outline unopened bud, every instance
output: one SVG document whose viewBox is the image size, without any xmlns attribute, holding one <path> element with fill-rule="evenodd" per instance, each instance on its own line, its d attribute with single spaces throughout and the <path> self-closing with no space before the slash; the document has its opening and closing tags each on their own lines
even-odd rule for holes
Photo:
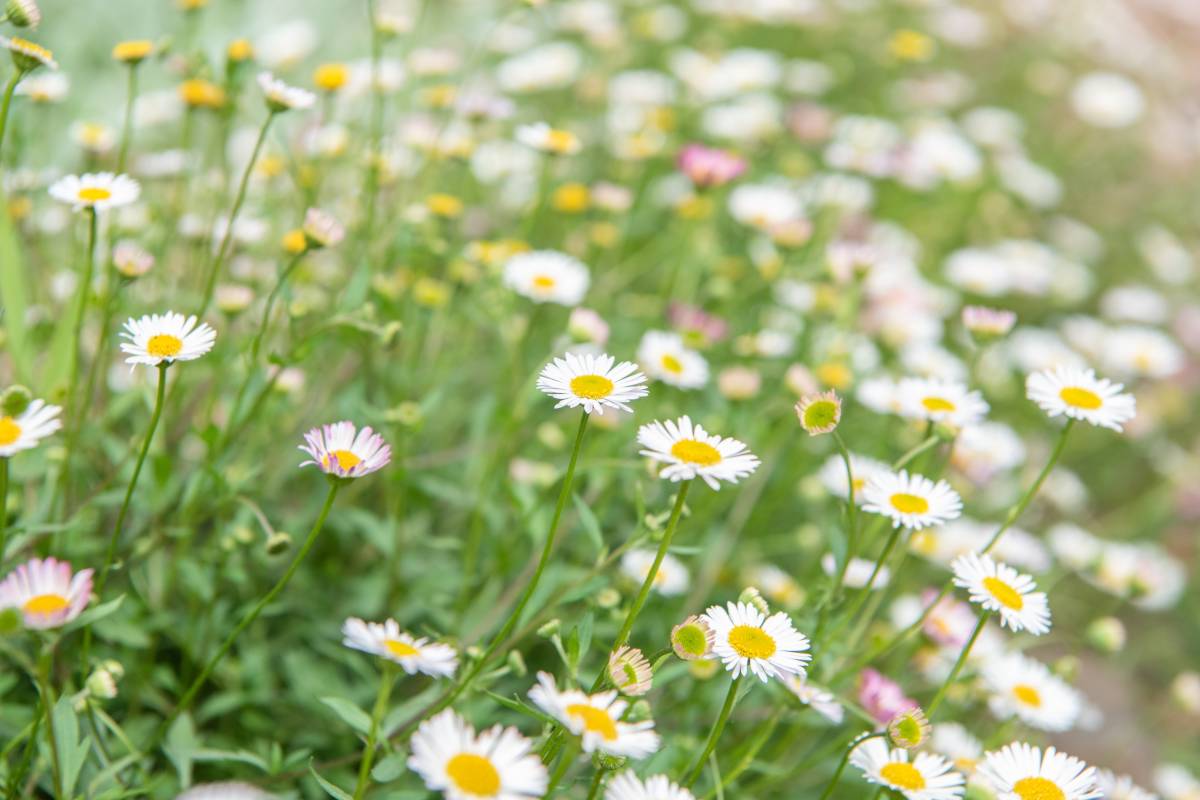
<svg viewBox="0 0 1200 800">
<path fill-rule="evenodd" d="M 0 397 L 0 409 L 4 416 L 15 417 L 23 413 L 29 406 L 33 398 L 29 389 L 20 385 L 15 385 L 8 388 Z"/>
<path fill-rule="evenodd" d="M 269 556 L 274 556 L 279 555 L 289 550 L 292 545 L 292 538 L 289 533 L 282 531 L 276 531 L 268 537 L 266 544 L 266 550 Z"/>
<path fill-rule="evenodd" d="M 514 649 L 510 651 L 507 657 L 507 662 L 514 675 L 520 677 L 524 677 L 528 671 L 527 666 L 522 655 L 519 651 Z"/>
<path fill-rule="evenodd" d="M 1106 653 L 1115 653 L 1123 650 L 1126 642 L 1126 630 L 1124 625 L 1118 618 L 1109 616 L 1095 619 L 1089 625 L 1086 631 L 1086 639 L 1096 649 Z"/>
<path fill-rule="evenodd" d="M 537 629 L 537 635 L 543 638 L 549 638 L 557 634 L 561 627 L 561 622 L 557 617 L 547 622 Z"/>
<path fill-rule="evenodd" d="M 739 596 L 739 602 L 751 605 L 765 615 L 770 615 L 770 609 L 768 603 L 756 587 L 746 587 Z"/>
</svg>

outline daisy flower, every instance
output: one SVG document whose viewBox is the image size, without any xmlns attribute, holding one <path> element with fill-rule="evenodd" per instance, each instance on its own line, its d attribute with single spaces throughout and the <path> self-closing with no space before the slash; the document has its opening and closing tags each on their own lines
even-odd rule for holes
<svg viewBox="0 0 1200 800">
<path fill-rule="evenodd" d="M 652 719 L 634 723 L 621 721 L 628 705 L 615 690 L 590 695 L 578 690 L 559 690 L 552 675 L 545 672 L 538 672 L 538 683 L 529 692 L 530 699 L 540 708 L 559 721 L 573 734 L 581 737 L 583 752 L 590 753 L 597 751 L 610 755 L 641 759 L 657 751 L 660 745 L 660 738 L 655 731 Z"/>
<path fill-rule="evenodd" d="M 1064 416 L 1121 432 L 1123 424 L 1133 419 L 1136 414 L 1136 401 L 1132 394 L 1122 393 L 1123 385 L 1097 378 L 1093 370 L 1075 367 L 1059 366 L 1055 368 L 1029 374 L 1026 383 L 1027 396 L 1051 417 Z"/>
<path fill-rule="evenodd" d="M 258 74 L 257 81 L 263 93 L 269 108 L 272 112 L 279 112 L 296 109 L 302 110 L 312 107 L 316 101 L 316 95 L 307 90 L 291 86 L 265 71 Z"/>
<path fill-rule="evenodd" d="M 146 315 L 138 319 L 130 318 L 125 324 L 122 336 L 130 341 L 121 344 L 121 350 L 129 356 L 125 362 L 134 365 L 143 364 L 150 366 L 169 365 L 179 361 L 188 361 L 197 359 L 209 352 L 214 345 L 216 333 L 207 323 L 199 322 L 195 316 L 185 317 L 181 314 L 169 311 L 163 314 Z"/>
<path fill-rule="evenodd" d="M 274 796 L 250 784 L 237 781 L 224 781 L 220 782 L 197 784 L 176 796 L 175 800 L 273 800 Z"/>
<path fill-rule="evenodd" d="M 673 627 L 670 639 L 673 651 L 681 659 L 687 661 L 694 661 L 708 659 L 712 654 L 715 641 L 715 633 L 707 621 L 701 617 L 692 615 L 679 624 Z"/>
<path fill-rule="evenodd" d="M 621 694 L 628 696 L 640 696 L 649 692 L 653 676 L 652 667 L 640 649 L 622 645 L 619 649 L 610 655 L 607 667 L 608 678 Z"/>
<path fill-rule="evenodd" d="M 939 525 L 960 516 L 962 505 L 960 497 L 943 479 L 935 482 L 925 477 L 903 471 L 895 473 L 890 471 L 878 472 L 871 476 L 863 490 L 863 510 L 887 516 L 893 520 L 893 526 L 919 530 L 928 526 Z"/>
<path fill-rule="evenodd" d="M 689 585 L 689 572 L 680 560 L 668 552 L 664 556 L 652 584 L 652 589 L 664 596 L 677 596 L 686 591 Z M 631 549 L 622 556 L 620 567 L 622 574 L 640 585 L 646 578 L 657 556 L 655 551 L 647 549 Z"/>
<path fill-rule="evenodd" d="M 962 428 L 981 422 L 989 409 L 980 392 L 970 390 L 959 382 L 920 378 L 906 378 L 900 382 L 897 389 L 903 415 L 910 418 L 946 423 L 957 428 Z"/>
<path fill-rule="evenodd" d="M 422 778 L 427 788 L 438 792 L 450 800 L 517 800 L 542 797 L 548 785 L 547 770 L 533 750 L 532 743 L 515 728 L 497 725 L 479 733 L 453 710 L 445 710 L 422 723 L 413 735 L 408 766 Z"/>
<path fill-rule="evenodd" d="M 665 775 L 657 775 L 649 777 L 643 782 L 631 771 L 627 770 L 615 776 L 608 785 L 605 791 L 605 800 L 694 800 L 694 796 L 689 790 L 674 783 Z"/>
<path fill-rule="evenodd" d="M 17 27 L 37 28 L 41 21 L 42 15 L 36 0 L 9 0 L 6 4 L 7 21 Z"/>
<path fill-rule="evenodd" d="M 1083 761 L 1049 747 L 1044 752 L 1039 748 L 1026 743 L 1014 742 L 997 751 L 987 753 L 978 773 L 989 787 L 999 795 L 1001 800 L 1090 800 L 1103 797 L 1096 785 L 1095 769 L 1086 765 Z"/>
<path fill-rule="evenodd" d="M 573 155 L 581 150 L 582 144 L 577 136 L 569 131 L 555 128 L 544 122 L 539 122 L 532 124 L 518 126 L 515 132 L 515 137 L 518 142 L 536 150 L 557 155 Z"/>
<path fill-rule="evenodd" d="M 748 451 L 745 444 L 737 440 L 707 433 L 701 426 L 693 424 L 687 415 L 676 420 L 656 421 L 639 427 L 638 441 L 644 448 L 641 454 L 666 464 L 659 476 L 675 482 L 701 477 L 713 490 L 719 490 L 721 480 L 733 483 L 754 472 L 760 463 L 758 458 Z"/>
<path fill-rule="evenodd" d="M 637 352 L 637 361 L 651 377 L 673 386 L 686 389 L 702 388 L 707 382 L 709 375 L 708 363 L 699 353 L 685 346 L 683 338 L 679 334 L 654 330 L 645 332 Z"/>
<path fill-rule="evenodd" d="M 432 642 L 423 637 L 417 638 L 401 630 L 397 622 L 389 618 L 382 624 L 351 617 L 344 622 L 342 629 L 344 646 L 372 654 L 399 664 L 409 674 L 421 673 L 437 677 L 451 677 L 459 664 L 453 646 Z"/>
<path fill-rule="evenodd" d="M 876 562 L 868 559 L 853 557 L 847 565 L 843 577 L 843 584 L 849 588 L 858 589 L 867 587 L 869 582 L 872 590 L 887 586 L 890 580 L 890 569 L 882 565 L 876 572 Z M 827 576 L 835 578 L 838 574 L 838 563 L 833 553 L 827 553 L 821 557 L 820 566 Z"/>
<path fill-rule="evenodd" d="M 333 215 L 321 209 L 309 207 L 306 211 L 302 231 L 307 247 L 311 249 L 320 249 L 336 246 L 345 238 L 345 228 Z"/>
<path fill-rule="evenodd" d="M 1076 724 L 1083 710 L 1083 699 L 1080 692 L 1055 675 L 1042 663 L 1018 653 L 1010 653 L 986 665 L 982 671 L 983 680 L 990 691 L 988 707 L 997 718 L 1006 719 L 1016 716 L 1024 723 L 1039 730 L 1057 732 L 1069 730 Z"/>
<path fill-rule="evenodd" d="M 1097 774 L 1097 785 L 1106 800 L 1157 800 L 1157 795 L 1137 785 L 1130 776 L 1126 775 L 1119 776 L 1108 770 L 1099 770 Z"/>
<path fill-rule="evenodd" d="M 689 178 L 695 186 L 704 188 L 724 185 L 741 175 L 748 167 L 747 161 L 733 153 L 701 144 L 688 144 L 680 152 L 676 161 L 677 168 Z"/>
<path fill-rule="evenodd" d="M 971 601 L 990 611 L 999 612 L 1001 624 L 1016 632 L 1026 630 L 1035 635 L 1042 635 L 1050 630 L 1050 613 L 1045 593 L 1034 591 L 1035 583 L 1032 577 L 1019 573 L 1008 565 L 995 562 L 986 554 L 969 553 L 955 559 L 951 565 L 955 585 L 968 590 Z"/>
<path fill-rule="evenodd" d="M 795 406 L 795 410 L 803 429 L 811 436 L 815 436 L 831 432 L 837 427 L 840 421 L 842 412 L 842 402 L 835 392 L 829 391 L 818 394 L 804 396 Z"/>
<path fill-rule="evenodd" d="M 751 672 L 765 683 L 772 677 L 783 679 L 790 675 L 804 676 L 806 667 L 811 658 L 808 638 L 796 631 L 786 612 L 778 612 L 769 617 L 751 604 L 729 602 L 726 607 L 710 606 L 702 617 L 714 631 L 713 653 L 736 678 Z"/>
<path fill-rule="evenodd" d="M 962 309 L 961 316 L 964 327 L 975 336 L 987 339 L 1002 337 L 1011 331 L 1017 320 L 1016 314 L 1012 311 L 981 306 L 968 305 Z"/>
<path fill-rule="evenodd" d="M 87 208 L 99 212 L 133 203 L 137 200 L 140 194 L 139 183 L 125 175 L 104 172 L 102 173 L 88 173 L 80 176 L 68 175 L 54 182 L 49 188 L 49 194 L 58 201 L 72 205 L 76 211 Z"/>
<path fill-rule="evenodd" d="M 41 559 L 35 558 L 19 566 L 0 583 L 0 609 L 15 608 L 21 612 L 25 627 L 36 629 L 58 628 L 78 617 L 91 599 L 93 569 L 85 569 L 73 574 L 70 564 L 53 558 Z"/>
<path fill-rule="evenodd" d="M 154 50 L 154 43 L 149 40 L 128 40 L 119 42 L 113 47 L 111 54 L 114 60 L 133 65 L 138 64 L 152 54 Z"/>
<path fill-rule="evenodd" d="M 910 800 L 946 800 L 962 796 L 964 789 L 964 779 L 961 774 L 953 770 L 949 762 L 938 754 L 920 753 L 910 762 L 908 751 L 898 748 L 891 750 L 883 740 L 875 738 L 863 742 L 854 749 L 849 762 L 859 768 L 868 782 L 895 790 Z"/>
<path fill-rule="evenodd" d="M 873 475 L 880 472 L 889 474 L 890 468 L 887 464 L 872 458 L 854 453 L 850 453 L 850 475 L 853 485 L 856 505 L 861 505 L 863 501 L 863 491 L 867 483 Z M 820 481 L 830 493 L 842 499 L 847 499 L 849 486 L 844 463 L 840 455 L 835 453 L 824 462 L 819 472 Z"/>
<path fill-rule="evenodd" d="M 29 72 L 39 67 L 43 66 L 56 70 L 58 66 L 51 51 L 35 43 L 20 37 L 9 38 L 0 36 L 0 46 L 10 51 L 14 64 L 21 73 Z"/>
<path fill-rule="evenodd" d="M 542 370 L 537 381 L 537 388 L 558 401 L 556 408 L 582 406 L 586 413 L 603 414 L 605 407 L 632 412 L 629 402 L 647 395 L 648 391 L 644 385 L 646 378 L 631 361 L 614 365 L 616 359 L 606 354 L 597 355 L 589 353 L 578 354 L 567 352 L 564 358 L 556 358 Z"/>
<path fill-rule="evenodd" d="M 517 253 L 507 260 L 504 266 L 503 281 L 510 289 L 538 303 L 550 302 L 566 306 L 574 306 L 582 302 L 590 283 L 589 270 L 583 263 L 571 256 L 557 251 L 542 250 Z"/>
<path fill-rule="evenodd" d="M 356 426 L 347 420 L 314 428 L 305 434 L 306 445 L 298 446 L 311 457 L 302 463 L 298 466 L 315 465 L 327 474 L 342 478 L 358 478 L 374 472 L 390 463 L 391 448 L 369 425 L 356 432 Z"/>
<path fill-rule="evenodd" d="M 41 440 L 51 435 L 61 428 L 60 414 L 62 410 L 59 406 L 46 404 L 40 398 L 30 401 L 24 410 L 15 416 L 4 415 L 0 411 L 0 458 L 8 458 L 19 452 L 36 447 Z"/>
<path fill-rule="evenodd" d="M 936 752 L 950 759 L 955 767 L 967 775 L 973 774 L 983 755 L 983 747 L 979 740 L 960 724 L 951 722 L 938 724 L 934 727 L 931 739 L 931 748 Z"/>
<path fill-rule="evenodd" d="M 844 708 L 833 693 L 814 684 L 809 683 L 806 676 L 792 675 L 784 679 L 784 684 L 800 702 L 811 707 L 821 715 L 835 724 L 839 724 L 844 720 L 845 714 Z"/>
</svg>

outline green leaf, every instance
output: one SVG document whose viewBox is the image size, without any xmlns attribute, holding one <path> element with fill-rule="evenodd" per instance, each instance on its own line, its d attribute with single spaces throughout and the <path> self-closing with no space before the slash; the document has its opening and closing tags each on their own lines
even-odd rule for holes
<svg viewBox="0 0 1200 800">
<path fill-rule="evenodd" d="M 363 734 L 368 734 L 371 726 L 371 719 L 369 715 L 352 702 L 343 698 L 329 696 L 320 698 L 320 702 L 330 708 L 343 721 L 357 731 Z"/>
<path fill-rule="evenodd" d="M 371 772 L 371 778 L 377 783 L 386 783 L 396 780 L 406 771 L 406 759 L 404 753 L 396 752 L 387 755 L 376 764 Z"/>
<path fill-rule="evenodd" d="M 316 770 L 312 758 L 309 761 L 309 770 L 325 793 L 336 800 L 353 800 L 351 795 L 334 784 L 322 777 Z"/>
<path fill-rule="evenodd" d="M 588 537 L 598 553 L 604 551 L 604 544 L 602 532 L 599 521 L 592 510 L 578 494 L 574 494 L 573 499 L 582 529 Z"/>
<path fill-rule="evenodd" d="M 511 710 L 538 720 L 544 724 L 554 724 L 556 720 L 517 699 L 503 696 L 490 690 L 485 690 L 486 694 L 499 704 Z"/>
<path fill-rule="evenodd" d="M 88 625 L 103 619 L 115 613 L 123 602 L 126 595 L 122 594 L 112 600 L 93 607 L 85 611 L 63 629 L 64 633 L 84 628 Z"/>
<path fill-rule="evenodd" d="M 194 755 L 201 748 L 195 734 L 194 724 L 189 714 L 184 713 L 177 718 L 168 731 L 163 749 L 168 758 L 176 768 L 180 784 L 185 787 L 191 785 L 192 771 L 192 763 Z"/>
<path fill-rule="evenodd" d="M 89 738 L 80 739 L 78 721 L 71 698 L 63 695 L 56 704 L 53 713 L 55 738 L 57 747 L 62 787 L 65 797 L 73 797 L 76 783 L 91 747 L 91 742 Z"/>
<path fill-rule="evenodd" d="M 27 337 L 29 329 L 26 325 L 26 313 L 28 305 L 27 272 L 23 262 L 17 236 L 9 216 L 7 199 L 0 194 L 0 297 L 3 303 L 0 313 L 7 336 L 5 347 L 11 357 L 13 376 L 18 383 L 33 384 L 31 345 Z M 69 325 L 59 325 L 65 329 L 70 329 Z"/>
<path fill-rule="evenodd" d="M 192 755 L 193 760 L 200 762 L 218 762 L 227 761 L 244 763 L 253 766 L 266 773 L 271 773 L 271 768 L 267 761 L 258 755 L 244 750 L 232 751 L 209 749 L 198 749 Z"/>
</svg>

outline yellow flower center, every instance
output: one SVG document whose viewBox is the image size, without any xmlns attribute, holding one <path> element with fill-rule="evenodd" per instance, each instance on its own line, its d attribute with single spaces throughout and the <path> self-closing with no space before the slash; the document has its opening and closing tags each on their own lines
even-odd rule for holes
<svg viewBox="0 0 1200 800">
<path fill-rule="evenodd" d="M 1099 395 L 1090 390 L 1078 387 L 1065 387 L 1060 392 L 1060 398 L 1067 404 L 1074 407 L 1090 410 L 1101 409 L 1103 402 Z"/>
<path fill-rule="evenodd" d="M 569 385 L 572 392 L 582 398 L 594 400 L 605 398 L 611 394 L 614 388 L 613 381 L 601 375 L 590 374 L 578 376 L 572 379 Z"/>
<path fill-rule="evenodd" d="M 313 78 L 316 85 L 321 89 L 327 91 L 335 91 L 343 87 L 349 79 L 349 69 L 347 65 L 340 63 L 329 63 L 318 66 L 314 73 Z"/>
<path fill-rule="evenodd" d="M 556 284 L 555 278 L 544 275 L 537 275 L 532 279 L 532 283 L 535 288 L 542 290 L 548 290 L 553 289 Z"/>
<path fill-rule="evenodd" d="M 153 43 L 148 40 L 133 40 L 118 43 L 113 49 L 112 54 L 115 59 L 121 61 L 139 61 L 149 56 L 153 49 Z"/>
<path fill-rule="evenodd" d="M 923 398 L 921 402 L 925 409 L 931 413 L 944 412 L 952 412 L 956 410 L 956 406 L 948 400 L 941 397 L 932 396 Z"/>
<path fill-rule="evenodd" d="M 20 437 L 22 430 L 20 426 L 9 416 L 0 417 L 0 446 L 6 446 L 14 443 Z"/>
<path fill-rule="evenodd" d="M 419 654 L 419 651 L 411 645 L 403 641 L 392 639 L 385 639 L 384 646 L 391 655 L 398 658 L 411 657 Z"/>
<path fill-rule="evenodd" d="M 147 343 L 146 349 L 149 355 L 158 358 L 172 358 L 178 355 L 182 348 L 183 344 L 182 340 L 175 336 L 168 334 L 158 334 L 151 337 Z"/>
<path fill-rule="evenodd" d="M 52 593 L 34 596 L 24 603 L 22 608 L 25 613 L 37 615 L 50 615 L 63 611 L 69 607 L 69 600 L 64 596 Z"/>
<path fill-rule="evenodd" d="M 1023 598 L 1017 590 L 1002 580 L 992 577 L 985 577 L 982 582 L 985 588 L 1000 604 L 1014 611 L 1020 611 L 1024 605 Z"/>
<path fill-rule="evenodd" d="M 739 625 L 731 629 L 728 638 L 730 646 L 741 656 L 746 658 L 763 659 L 769 658 L 778 650 L 774 639 L 759 627 L 747 625 Z"/>
<path fill-rule="evenodd" d="M 922 773 L 911 764 L 906 762 L 889 762 L 881 768 L 880 775 L 892 785 L 907 790 L 917 790 L 925 788 L 926 782 Z"/>
<path fill-rule="evenodd" d="M 501 788 L 501 779 L 498 771 L 487 757 L 469 753 L 460 753 L 451 758 L 446 765 L 447 774 L 460 792 L 471 795 L 489 797 L 498 794 Z"/>
<path fill-rule="evenodd" d="M 1065 800 L 1066 794 L 1053 782 L 1043 777 L 1028 777 L 1017 781 L 1013 786 L 1013 792 L 1023 800 Z"/>
<path fill-rule="evenodd" d="M 891 505 L 898 511 L 907 514 L 923 514 L 929 511 L 929 503 L 925 498 L 915 495 L 907 493 L 897 493 L 890 496 Z"/>
<path fill-rule="evenodd" d="M 84 187 L 79 190 L 78 195 L 78 200 L 91 203 L 111 199 L 112 193 L 107 189 L 99 187 Z"/>
<path fill-rule="evenodd" d="M 1016 684 L 1011 690 L 1014 697 L 1020 702 L 1025 705 L 1035 707 L 1041 707 L 1042 703 L 1040 694 L 1036 688 L 1027 684 Z"/>
<path fill-rule="evenodd" d="M 670 454 L 684 462 L 706 466 L 711 466 L 719 463 L 722 459 L 720 452 L 712 446 L 706 443 L 690 439 L 684 439 L 675 443 L 671 448 Z"/>
<path fill-rule="evenodd" d="M 608 713 L 587 704 L 580 703 L 567 706 L 566 711 L 569 716 L 580 719 L 583 723 L 586 731 L 597 733 L 606 741 L 613 741 L 617 739 L 618 733 L 616 725 Z"/>
<path fill-rule="evenodd" d="M 675 374 L 679 374 L 683 372 L 683 365 L 677 358 L 669 354 L 661 356 L 661 364 L 664 369 Z"/>
<path fill-rule="evenodd" d="M 967 757 L 961 757 L 953 760 L 954 766 L 963 772 L 970 774 L 976 769 L 978 763 L 976 759 Z"/>
<path fill-rule="evenodd" d="M 324 466 L 327 468 L 331 466 L 332 462 L 336 460 L 337 465 L 343 469 L 348 470 L 352 469 L 360 463 L 362 459 L 354 453 L 348 450 L 339 449 L 330 452 L 324 459 Z"/>
<path fill-rule="evenodd" d="M 574 148 L 576 140 L 574 135 L 568 131 L 552 129 L 546 132 L 545 144 L 548 149 L 560 153 L 564 153 Z"/>
</svg>

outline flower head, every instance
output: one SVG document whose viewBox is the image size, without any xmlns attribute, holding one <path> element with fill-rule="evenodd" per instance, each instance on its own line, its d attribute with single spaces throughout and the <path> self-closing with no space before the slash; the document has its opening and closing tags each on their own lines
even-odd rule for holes
<svg viewBox="0 0 1200 800">
<path fill-rule="evenodd" d="M 711 656 L 715 642 L 715 634 L 713 629 L 705 618 L 693 615 L 673 627 L 670 639 L 673 650 L 680 659 L 690 661 L 705 659 Z"/>
<path fill-rule="evenodd" d="M 529 696 L 538 707 L 555 718 L 574 735 L 581 737 L 583 752 L 590 753 L 598 751 L 606 754 L 641 759 L 659 750 L 660 738 L 654 731 L 654 722 L 649 720 L 633 723 L 622 721 L 628 703 L 618 698 L 618 691 L 608 691 L 590 695 L 578 690 L 559 690 L 552 675 L 539 671 L 538 682 L 529 692 Z"/>
<path fill-rule="evenodd" d="M 727 151 L 698 144 L 689 144 L 680 151 L 677 160 L 677 167 L 698 187 L 710 187 L 724 185 L 741 175 L 748 168 L 745 159 Z"/>
<path fill-rule="evenodd" d="M 1051 417 L 1064 415 L 1072 419 L 1082 420 L 1094 425 L 1121 431 L 1123 424 L 1133 419 L 1136 414 L 1136 402 L 1133 395 L 1122 392 L 1123 386 L 1104 379 L 1098 379 L 1092 370 L 1075 367 L 1059 366 L 1053 369 L 1029 374 L 1026 383 L 1027 396 Z"/>
<path fill-rule="evenodd" d="M 35 399 L 28 403 L 19 413 L 10 414 L 0 409 L 0 458 L 8 458 L 19 452 L 37 447 L 41 440 L 51 435 L 61 428 L 61 407 L 54 405 L 47 405 L 43 400 Z"/>
<path fill-rule="evenodd" d="M 556 155 L 571 155 L 576 153 L 583 147 L 577 136 L 569 131 L 553 128 L 546 123 L 540 122 L 532 124 L 519 126 L 516 130 L 516 138 L 518 142 L 534 149 Z"/>
<path fill-rule="evenodd" d="M 316 101 L 316 97 L 313 93 L 301 88 L 293 87 L 275 77 L 269 72 L 265 71 L 258 74 L 257 81 L 263 93 L 269 109 L 274 113 L 297 109 L 302 110 L 312 107 Z"/>
<path fill-rule="evenodd" d="M 616 364 L 613 357 L 605 354 L 597 355 L 589 353 L 577 354 L 569 352 L 562 358 L 557 358 L 543 369 L 537 380 L 537 388 L 558 401 L 556 408 L 582 406 L 586 413 L 603 414 L 605 407 L 631 412 L 629 402 L 647 395 L 644 375 L 637 371 L 637 365 L 631 362 Z"/>
<path fill-rule="evenodd" d="M 686 346 L 682 336 L 676 333 L 651 330 L 644 334 L 637 352 L 637 361 L 650 377 L 676 387 L 686 389 L 701 389 L 708 382 L 709 370 L 707 361 L 696 351 Z"/>
<path fill-rule="evenodd" d="M 782 679 L 790 675 L 803 675 L 810 659 L 808 638 L 796 631 L 786 612 L 778 612 L 769 617 L 748 603 L 728 603 L 726 607 L 711 606 L 702 617 L 714 631 L 713 653 L 736 678 L 751 672 L 765 684 L 771 677 Z"/>
<path fill-rule="evenodd" d="M 909 800 L 948 800 L 962 796 L 964 791 L 964 779 L 961 774 L 953 770 L 951 764 L 941 756 L 929 753 L 919 753 L 910 761 L 909 753 L 903 749 L 890 749 L 883 740 L 876 738 L 862 742 L 853 752 L 849 762 L 861 770 L 867 781 L 896 791 Z"/>
<path fill-rule="evenodd" d="M 312 463 L 328 475 L 340 478 L 358 478 L 374 472 L 390 463 L 392 449 L 369 425 L 358 431 L 352 422 L 342 421 L 315 428 L 305 434 L 306 444 L 298 447 L 311 457 L 300 464 L 301 468 Z"/>
<path fill-rule="evenodd" d="M 454 711 L 448 709 L 423 722 L 413 735 L 408 766 L 423 779 L 428 789 L 439 792 L 449 800 L 518 800 L 541 797 L 549 784 L 546 768 L 533 750 L 532 743 L 515 728 L 497 725 L 479 733 Z"/>
<path fill-rule="evenodd" d="M 8 0 L 5 9 L 7 20 L 16 27 L 23 27 L 36 28 L 40 23 L 42 15 L 36 0 Z"/>
<path fill-rule="evenodd" d="M 863 510 L 892 518 L 894 527 L 903 527 L 918 530 L 928 526 L 939 525 L 956 518 L 961 514 L 962 503 L 958 494 L 943 480 L 934 482 L 923 476 L 902 471 L 898 473 L 887 471 L 875 472 L 866 483 L 863 493 Z"/>
<path fill-rule="evenodd" d="M 557 251 L 544 250 L 518 253 L 505 261 L 503 279 L 505 284 L 514 291 L 538 303 L 550 302 L 566 306 L 578 305 L 586 294 L 590 281 L 588 269 L 583 263 L 571 256 Z"/>
<path fill-rule="evenodd" d="M 112 56 L 115 60 L 132 65 L 136 65 L 151 55 L 154 50 L 154 43 L 149 40 L 129 40 L 120 42 L 113 47 Z"/>
<path fill-rule="evenodd" d="M 975 337 L 984 341 L 1003 337 L 1011 331 L 1017 320 L 1016 314 L 1008 310 L 969 305 L 962 308 L 961 316 L 964 327 Z"/>
<path fill-rule="evenodd" d="M 51 558 L 44 559 L 34 558 L 8 574 L 0 585 L 0 609 L 16 608 L 21 612 L 25 626 L 34 629 L 58 628 L 78 617 L 91 599 L 93 569 L 85 569 L 73 574 L 70 563 Z"/>
<path fill-rule="evenodd" d="M 1008 565 L 996 562 L 985 554 L 969 553 L 956 558 L 951 565 L 955 585 L 968 590 L 971 601 L 980 605 L 986 610 L 1000 613 L 1001 624 L 1015 631 L 1028 630 L 1031 634 L 1040 635 L 1050 631 L 1050 613 L 1045 592 L 1036 592 L 1033 578 L 1018 572 Z"/>
<path fill-rule="evenodd" d="M 641 696 L 650 691 L 653 674 L 651 666 L 641 650 L 623 645 L 610 655 L 607 666 L 607 674 L 610 682 L 622 694 L 628 696 Z"/>
<path fill-rule="evenodd" d="M 989 709 L 998 719 L 1008 719 L 1015 716 L 1030 727 L 1049 732 L 1061 732 L 1071 729 L 1077 722 L 1083 710 L 1083 699 L 1079 691 L 1051 672 L 1045 664 L 1018 653 L 1011 653 L 986 662 L 982 670 L 983 681 L 991 693 L 988 700 Z"/>
<path fill-rule="evenodd" d="M 203 79 L 188 79 L 178 85 L 177 91 L 180 98 L 189 108 L 219 109 L 225 104 L 225 91 L 216 84 Z"/>
<path fill-rule="evenodd" d="M 1049 747 L 1044 752 L 1038 747 L 1023 742 L 1014 742 L 996 751 L 986 753 L 978 774 L 988 786 L 1006 800 L 1013 798 L 1020 800 L 1090 800 L 1103 796 L 1096 784 L 1096 772 L 1083 761 Z"/>
<path fill-rule="evenodd" d="M 656 421 L 639 427 L 638 441 L 643 447 L 641 454 L 666 464 L 659 476 L 675 482 L 701 477 L 713 490 L 719 490 L 721 480 L 733 483 L 754 472 L 760 464 L 759 459 L 749 452 L 745 444 L 735 439 L 722 437 L 706 432 L 702 426 L 693 424 L 687 415 L 676 420 Z"/>
<path fill-rule="evenodd" d="M 845 716 L 845 709 L 833 693 L 808 681 L 806 676 L 792 675 L 785 680 L 784 684 L 800 702 L 812 708 L 822 716 L 835 724 L 841 724 Z"/>
<path fill-rule="evenodd" d="M 926 716 L 920 708 L 914 708 L 897 714 L 887 725 L 888 740 L 893 746 L 905 749 L 915 749 L 926 742 L 930 734 L 931 726 Z"/>
<path fill-rule="evenodd" d="M 910 418 L 946 423 L 958 428 L 974 425 L 982 421 L 990 407 L 978 391 L 971 391 L 959 382 L 920 378 L 906 378 L 899 383 L 897 389 L 901 414 Z"/>
<path fill-rule="evenodd" d="M 615 776 L 609 783 L 605 791 L 605 800 L 694 800 L 694 796 L 689 790 L 674 783 L 665 775 L 657 775 L 649 777 L 642 781 L 631 771 L 624 771 Z"/>
<path fill-rule="evenodd" d="M 864 669 L 860 675 L 858 685 L 858 701 L 868 713 L 881 724 L 885 725 L 901 713 L 915 709 L 919 706 L 916 701 L 906 696 L 899 684 L 873 669 Z"/>
<path fill-rule="evenodd" d="M 181 314 L 169 311 L 163 314 L 146 315 L 138 319 L 130 318 L 125 324 L 121 335 L 129 341 L 121 343 L 121 351 L 128 355 L 126 362 L 132 365 L 144 364 L 150 366 L 168 365 L 180 361 L 188 361 L 197 359 L 209 352 L 214 345 L 216 333 L 207 323 L 199 322 L 195 316 L 185 317 Z"/>
<path fill-rule="evenodd" d="M 351 617 L 345 621 L 342 628 L 345 646 L 387 659 L 400 665 L 408 674 L 421 673 L 437 677 L 451 677 L 457 668 L 458 660 L 454 648 L 445 644 L 430 642 L 423 637 L 419 638 L 401 630 L 397 622 L 389 618 L 382 624 Z"/>
<path fill-rule="evenodd" d="M 23 74 L 43 66 L 57 70 L 58 66 L 51 51 L 35 43 L 19 37 L 6 38 L 0 35 L 0 46 L 9 50 L 14 64 L 18 71 Z"/>
<path fill-rule="evenodd" d="M 75 210 L 90 209 L 98 212 L 130 204 L 136 201 L 141 193 L 139 183 L 128 176 L 104 172 L 106 173 L 90 173 L 79 176 L 69 175 L 58 180 L 49 187 L 49 194 L 58 201 L 72 205 Z"/>
<path fill-rule="evenodd" d="M 143 276 L 152 269 L 155 263 L 155 258 L 149 251 L 134 242 L 128 241 L 121 241 L 114 246 L 112 254 L 113 265 L 123 277 L 132 279 Z"/>
<path fill-rule="evenodd" d="M 345 227 L 332 215 L 318 208 L 307 208 L 302 231 L 305 242 L 308 249 L 319 249 L 336 246 L 345 238 Z"/>
<path fill-rule="evenodd" d="M 842 401 L 834 391 L 828 391 L 822 393 L 803 396 L 795 406 L 795 410 L 799 419 L 801 426 L 811 437 L 832 432 L 840 422 L 842 410 Z"/>
</svg>

